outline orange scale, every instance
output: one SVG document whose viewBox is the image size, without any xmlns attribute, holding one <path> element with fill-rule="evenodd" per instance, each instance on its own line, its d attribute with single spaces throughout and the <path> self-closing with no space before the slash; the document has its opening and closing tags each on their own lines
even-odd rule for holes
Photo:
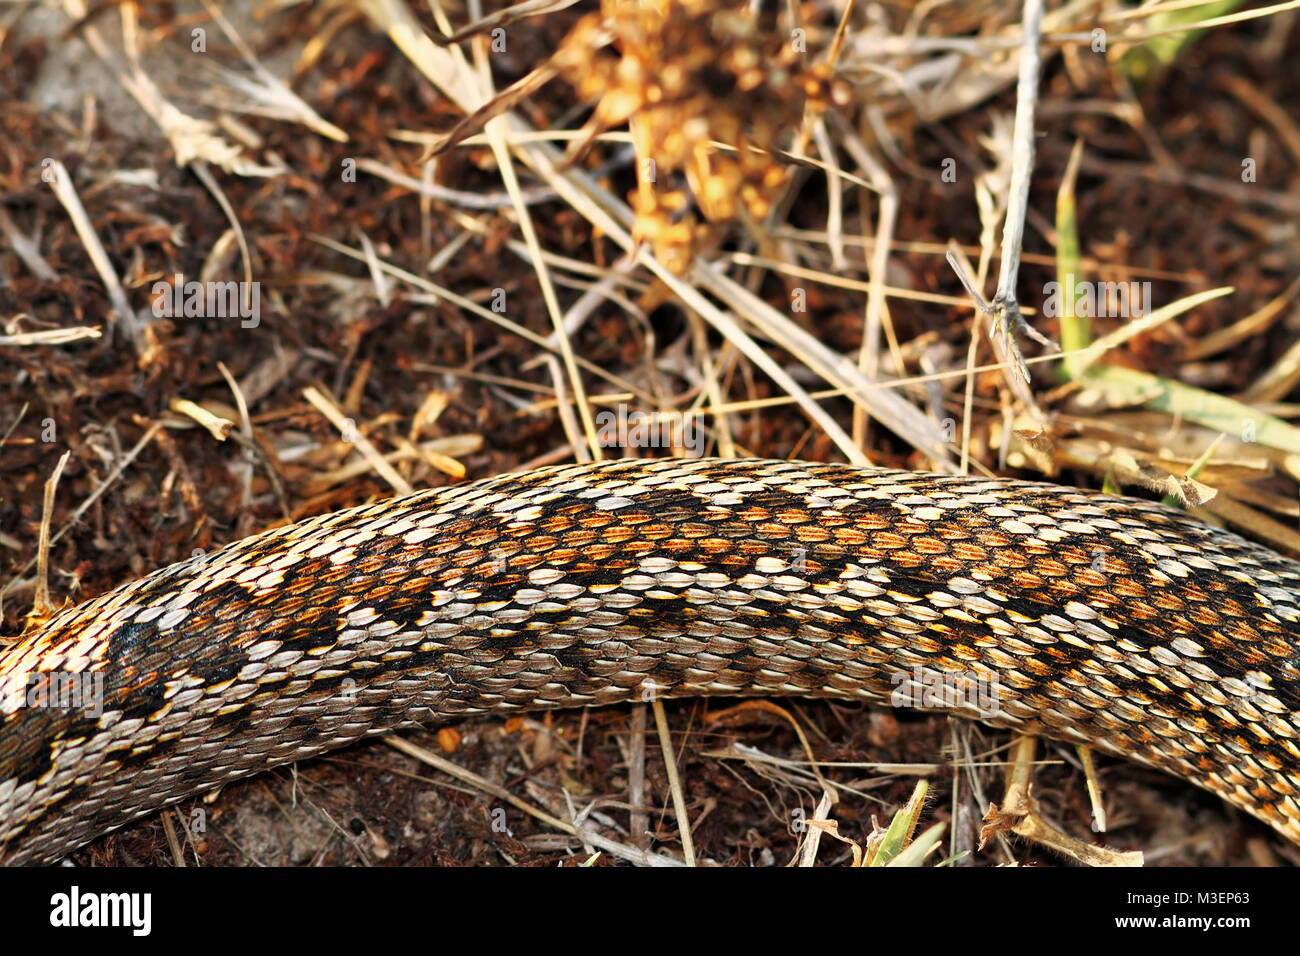
<svg viewBox="0 0 1300 956">
<path fill-rule="evenodd" d="M 858 527 L 867 531 L 879 531 L 891 528 L 893 525 L 890 520 L 882 516 L 869 514 L 857 517 L 855 522 Z"/>
<path fill-rule="evenodd" d="M 959 574 L 965 570 L 965 565 L 961 562 L 948 555 L 942 555 L 934 559 L 930 564 L 937 572 L 950 575 L 955 575 Z"/>
<path fill-rule="evenodd" d="M 977 536 L 980 544 L 992 550 L 999 550 L 1011 547 L 1013 544 L 1012 538 L 1002 532 L 991 530 L 981 530 Z"/>
<path fill-rule="evenodd" d="M 640 530 L 643 537 L 649 540 L 661 540 L 672 537 L 676 533 L 676 529 L 672 525 L 661 523 L 647 525 Z"/>
<path fill-rule="evenodd" d="M 1109 578 L 1105 575 L 1098 572 L 1091 567 L 1089 561 L 1089 566 L 1076 569 L 1074 573 L 1078 583 L 1084 587 L 1101 589 L 1107 587 L 1109 583 Z"/>
<path fill-rule="evenodd" d="M 1053 559 L 1040 559 L 1035 565 L 1036 572 L 1049 577 L 1062 577 L 1072 573 L 1071 569 L 1061 562 Z"/>
<path fill-rule="evenodd" d="M 1159 620 L 1162 616 L 1156 609 L 1146 602 L 1138 601 L 1134 601 L 1128 605 L 1127 610 L 1130 617 L 1134 620 Z"/>
<path fill-rule="evenodd" d="M 1154 598 L 1155 605 L 1164 609 L 1174 611 L 1179 611 L 1184 609 L 1186 605 L 1184 601 L 1177 595 L 1169 591 L 1157 591 Z"/>
<path fill-rule="evenodd" d="M 713 529 L 705 524 L 697 522 L 688 522 L 679 526 L 678 533 L 682 536 L 688 539 L 694 539 L 706 537 L 713 533 Z"/>
<path fill-rule="evenodd" d="M 1076 597 L 1085 594 L 1084 589 L 1079 586 L 1075 581 L 1069 578 L 1059 578 L 1048 583 L 1047 587 L 1049 591 L 1056 595 L 1067 597 Z"/>
<path fill-rule="evenodd" d="M 988 561 L 989 551 L 977 545 L 964 541 L 955 543 L 951 547 L 951 552 L 953 556 L 965 562 L 975 562 L 982 563 Z"/>
<path fill-rule="evenodd" d="M 1217 627 L 1222 623 L 1223 619 L 1221 615 L 1211 607 L 1198 607 L 1193 609 L 1188 613 L 1191 619 L 1202 625 L 1210 627 Z"/>
<path fill-rule="evenodd" d="M 601 537 L 605 543 L 620 544 L 632 539 L 636 536 L 638 530 L 625 526 L 615 526 L 605 528 Z"/>
<path fill-rule="evenodd" d="M 912 541 L 913 548 L 919 553 L 934 556 L 948 553 L 948 545 L 943 541 L 937 538 L 931 537 L 918 537 Z"/>
<path fill-rule="evenodd" d="M 857 528 L 847 527 L 841 527 L 836 530 L 835 537 L 836 542 L 842 546 L 850 548 L 859 546 L 866 543 L 868 539 L 866 534 Z"/>
<path fill-rule="evenodd" d="M 1058 558 L 1065 563 L 1075 565 L 1091 565 L 1094 555 L 1083 548 L 1073 546 L 1060 549 L 1056 553 Z"/>
<path fill-rule="evenodd" d="M 1133 578 L 1121 577 L 1114 580 L 1110 585 L 1111 592 L 1126 598 L 1145 598 L 1147 594 L 1147 589 Z"/>
</svg>

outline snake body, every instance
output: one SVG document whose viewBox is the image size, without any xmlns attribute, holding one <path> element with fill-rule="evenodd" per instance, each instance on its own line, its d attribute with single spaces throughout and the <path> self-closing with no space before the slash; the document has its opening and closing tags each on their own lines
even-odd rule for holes
<svg viewBox="0 0 1300 956">
<path fill-rule="evenodd" d="M 434 724 L 465 715 L 606 704 L 647 697 L 786 695 L 889 701 L 920 672 L 995 683 L 993 711 L 957 699 L 954 711 L 997 725 L 1080 743 L 1167 771 L 1212 791 L 1300 843 L 1300 564 L 1163 505 L 1040 483 L 765 460 L 666 459 L 560 466 L 448 487 L 285 525 L 167 568 L 65 610 L 0 654 L 0 862 L 54 861 L 105 832 L 205 789 L 397 727 Z M 56 675 L 94 689 L 93 705 L 32 689 L 69 688 Z"/>
</svg>

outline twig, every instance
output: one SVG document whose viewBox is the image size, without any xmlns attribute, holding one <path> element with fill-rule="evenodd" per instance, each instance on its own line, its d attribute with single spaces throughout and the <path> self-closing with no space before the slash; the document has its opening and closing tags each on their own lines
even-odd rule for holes
<svg viewBox="0 0 1300 956">
<path fill-rule="evenodd" d="M 12 249 L 27 268 L 37 278 L 46 282 L 57 282 L 58 274 L 41 256 L 38 245 L 21 232 L 8 214 L 4 207 L 0 205 L 0 232 L 4 233 Z"/>
<path fill-rule="evenodd" d="M 808 826 L 805 833 L 805 839 L 799 850 L 798 867 L 814 867 L 823 831 L 820 827 Z M 822 822 L 829 820 L 829 812 L 835 802 L 835 796 L 831 790 L 825 790 L 820 798 L 810 822 Z"/>
<path fill-rule="evenodd" d="M 48 180 L 55 195 L 68 213 L 73 225 L 105 287 L 117 321 L 122 323 L 134 345 L 140 347 L 140 330 L 120 280 L 71 181 L 68 171 L 61 162 L 53 159 L 47 168 L 49 175 Z"/>
<path fill-rule="evenodd" d="M 49 545 L 56 544 L 121 476 L 125 470 L 163 427 L 162 422 L 154 422 L 132 448 L 115 466 L 110 474 L 78 507 L 69 520 L 50 540 Z M 37 559 L 33 558 L 19 571 L 18 575 L 0 590 L 0 598 L 17 588 L 22 575 L 31 570 L 37 564 Z"/>
<path fill-rule="evenodd" d="M 1026 384 L 1031 380 L 1013 333 L 1023 330 L 1040 341 L 1044 341 L 1027 323 L 1020 312 L 1015 293 L 1034 158 L 1034 118 L 1038 94 L 1038 75 L 1041 63 L 1040 44 L 1043 9 L 1042 0 L 1024 0 L 1023 23 L 1016 108 L 1012 142 L 1012 170 L 1002 244 L 1002 252 L 997 290 L 989 309 L 992 319 L 990 337 L 1001 336 L 1006 348 Z"/>
<path fill-rule="evenodd" d="M 657 698 L 652 701 L 652 706 L 676 816 L 683 849 L 683 855 L 687 865 L 693 867 L 697 865 L 690 820 L 678 770 L 663 702 Z"/>
<path fill-rule="evenodd" d="M 98 327 L 74 327 L 21 333 L 10 335 L 0 335 L 0 346 L 52 346 L 66 344 L 87 339 L 99 339 L 102 334 Z"/>
<path fill-rule="evenodd" d="M 206 163 L 203 159 L 196 159 L 189 164 L 192 170 L 216 201 L 230 223 L 241 253 L 245 281 L 241 291 L 241 306 L 246 310 L 251 308 L 253 281 L 251 253 L 241 224 L 235 210 Z"/>
<path fill-rule="evenodd" d="M 643 866 L 682 866 L 681 861 L 664 855 L 641 850 L 619 843 L 591 830 L 580 828 L 553 816 L 518 798 L 508 790 L 444 758 L 401 737 L 387 735 L 382 739 L 390 746 L 432 767 L 470 784 L 506 802 L 550 827 L 575 836 L 615 856 Z"/>
<path fill-rule="evenodd" d="M 648 826 L 648 817 L 645 811 L 646 758 L 646 742 L 645 738 L 647 709 L 644 703 L 632 704 L 629 722 L 629 751 L 627 759 L 628 775 L 628 801 L 632 808 L 629 819 L 629 837 L 638 848 L 645 849 Z"/>
<path fill-rule="evenodd" d="M 50 526 L 58 483 L 71 454 L 70 449 L 61 456 L 44 487 L 43 511 L 38 536 L 36 588 L 32 607 L 28 616 L 29 620 L 44 620 L 52 613 L 53 607 L 49 594 L 48 581 L 48 553 L 50 545 Z"/>
<path fill-rule="evenodd" d="M 414 489 L 393 467 L 366 437 L 359 432 L 354 423 L 349 422 L 331 399 L 312 385 L 303 390 L 303 397 L 338 429 L 344 441 L 350 443 L 374 470 L 401 496 L 412 494 Z"/>
</svg>

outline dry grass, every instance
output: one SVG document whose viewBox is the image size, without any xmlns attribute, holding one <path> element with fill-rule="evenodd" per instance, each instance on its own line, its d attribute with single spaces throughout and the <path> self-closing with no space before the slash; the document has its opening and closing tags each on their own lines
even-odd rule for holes
<svg viewBox="0 0 1300 956">
<path fill-rule="evenodd" d="M 1188 5 L 1067 0 L 1044 11 L 1036 112 L 1015 89 L 1023 37 L 1019 7 L 995 2 L 746 4 L 715 0 L 415 4 L 398 0 L 290 4 L 255 20 L 245 3 L 87 6 L 64 0 L 61 15 L 0 4 L 0 142 L 0 592 L 10 633 L 33 606 L 44 485 L 62 452 L 72 452 L 50 518 L 50 599 L 77 599 L 274 523 L 409 489 L 549 462 L 686 450 L 607 448 L 597 420 L 620 407 L 701 430 L 707 454 L 836 459 L 922 469 L 1046 475 L 1071 483 L 1174 495 L 1209 518 L 1299 552 L 1296 320 L 1300 178 L 1296 3 L 1220 17 L 1162 68 L 1130 66 Z M 944 718 L 794 701 L 778 713 L 747 707 L 711 716 L 699 702 L 667 706 L 657 744 L 638 708 L 474 723 L 392 752 L 378 743 L 232 787 L 212 804 L 187 805 L 169 842 L 157 820 L 94 846 L 83 859 L 206 862 L 666 863 L 681 859 L 685 832 L 702 860 L 773 865 L 891 860 L 933 823 L 948 826 L 935 858 L 964 863 L 1048 862 L 1052 857 L 1001 832 L 977 851 L 979 820 L 1002 795 L 1009 740 Z M 1270 862 L 1295 850 L 1207 797 L 1158 775 L 1105 761 L 1091 800 L 1079 756 L 1053 746 L 1035 776 L 1042 815 L 1078 838 L 1145 852 L 1148 864 Z M 174 277 L 260 282 L 261 321 L 155 316 L 153 285 Z M 1092 316 L 1044 312 L 1049 282 L 1071 275 L 1103 291 Z M 46 110 L 33 103 L 89 56 L 79 96 Z M 1109 295 L 1125 283 L 1147 283 L 1150 311 L 1126 316 Z M 198 808 L 211 822 L 197 847 L 182 826 Z M 1027 324 L 1067 352 L 1022 335 L 1011 294 Z M 1111 833 L 1091 833 L 1098 804 Z"/>
</svg>

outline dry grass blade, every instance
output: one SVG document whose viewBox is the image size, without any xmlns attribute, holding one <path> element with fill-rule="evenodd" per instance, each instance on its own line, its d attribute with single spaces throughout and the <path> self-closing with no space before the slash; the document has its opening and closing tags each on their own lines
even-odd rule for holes
<svg viewBox="0 0 1300 956">
<path fill-rule="evenodd" d="M 39 346 L 53 346 L 69 344 L 80 341 L 99 339 L 103 333 L 98 327 L 76 327 L 74 328 L 52 329 L 6 335 L 0 335 L 0 346 L 22 347 Z"/>
<path fill-rule="evenodd" d="M 433 37 L 434 42 L 443 45 L 451 45 L 530 18 L 566 9 L 574 5 L 579 0 L 525 0 L 485 16 L 457 30 L 448 37 Z"/>
<path fill-rule="evenodd" d="M 1036 470 L 1058 481 L 1146 489 L 1260 541 L 1299 552 L 1300 350 L 1288 321 L 1300 294 L 1294 210 L 1300 127 L 1285 111 L 1298 89 L 1286 67 L 1298 1 L 1222 17 L 1224 0 L 1145 3 L 753 3 L 746 0 L 507 0 L 502 4 L 366 0 L 260 9 L 205 0 L 186 13 L 167 4 L 60 2 L 76 21 L 65 44 L 22 32 L 49 12 L 28 3 L 0 13 L 0 121 L 15 171 L 63 156 L 66 196 L 14 177 L 0 208 L 0 280 L 8 306 L 0 340 L 10 407 L 31 403 L 0 441 L 13 486 L 0 539 L 6 594 L 35 592 L 38 612 L 79 590 L 93 597 L 136 575 L 259 530 L 385 494 L 609 455 L 792 458 L 978 474 Z M 762 701 L 729 710 L 780 714 L 671 738 L 662 706 L 653 708 L 665 762 L 646 761 L 648 708 L 559 710 L 493 727 L 489 717 L 439 733 L 447 754 L 464 745 L 465 769 L 398 743 L 439 771 L 421 775 L 352 754 L 258 784 L 288 826 L 299 796 L 329 831 L 309 861 L 677 865 L 698 862 L 809 865 L 1043 864 L 1059 852 L 1105 865 L 1133 861 L 1096 850 L 1088 821 L 1164 863 L 1291 861 L 1295 852 L 1210 802 L 1153 797 L 1115 765 L 1103 803 L 1089 751 L 1080 753 L 1091 815 L 1072 759 L 1046 761 L 1033 793 L 1022 752 L 982 853 L 974 846 L 1008 739 L 960 720 L 812 702 L 790 711 Z M 93 848 L 81 861 L 295 862 L 298 835 L 271 854 L 245 831 L 243 813 L 223 813 L 210 846 L 165 818 Z M 209 315 L 158 317 L 130 305 L 158 277 L 224 281 L 237 262 L 265 293 L 270 321 L 252 329 Z M 1117 55 L 1138 43 L 1177 51 L 1200 30 L 1196 56 L 1130 91 Z M 59 529 L 37 481 L 69 446 L 77 454 L 58 491 L 77 506 Z M 368 809 L 434 803 L 445 827 L 377 826 Z M 1065 341 L 1064 353 L 1020 355 L 1020 318 Z M 1083 276 L 1101 309 L 1051 308 L 1054 292 Z M 1119 285 L 1154 287 L 1164 308 L 1120 306 Z M 925 819 L 928 793 L 951 818 L 948 860 L 937 859 L 945 824 Z M 520 835 L 495 827 L 501 807 L 530 814 Z M 963 235 L 958 282 L 940 258 Z M 604 424 L 631 415 L 647 424 L 642 434 Z M 77 78 L 82 39 L 97 59 Z M 216 51 L 189 48 L 220 27 Z M 1034 152 L 1044 181 L 1029 195 Z M 670 437 L 684 422 L 699 442 Z"/>
<path fill-rule="evenodd" d="M 640 865 L 656 867 L 668 867 L 683 866 L 682 862 L 671 857 L 640 850 L 607 838 L 589 829 L 577 827 L 542 811 L 517 797 L 508 790 L 403 738 L 388 735 L 384 740 L 391 747 L 501 800 L 550 827 L 574 835 L 617 857 Z"/>
<path fill-rule="evenodd" d="M 75 510 L 67 522 L 50 539 L 50 545 L 56 544 L 113 485 L 162 429 L 162 423 L 152 423 L 133 447 L 120 459 L 107 477 Z M 19 579 L 37 565 L 37 558 L 33 557 L 21 570 L 17 576 L 0 589 L 0 598 L 16 589 Z"/>
<path fill-rule="evenodd" d="M 415 489 L 399 474 L 366 437 L 359 432 L 355 422 L 345 417 L 336 404 L 318 389 L 310 387 L 303 391 L 304 398 L 338 429 L 344 441 L 352 444 L 370 466 L 400 495 L 410 495 Z"/>
<path fill-rule="evenodd" d="M 49 531 L 58 484 L 61 476 L 71 455 L 71 451 L 67 451 L 59 459 L 49 479 L 45 482 L 42 515 L 38 533 L 36 590 L 27 620 L 28 626 L 42 622 L 50 616 L 55 609 L 50 597 L 48 581 L 48 555 L 50 544 L 50 535 Z"/>
<path fill-rule="evenodd" d="M 431 145 L 422 160 L 439 157 L 471 137 L 481 132 L 492 119 L 505 113 L 547 84 L 558 74 L 553 62 L 537 67 L 527 75 L 499 92 L 487 103 L 465 117 L 435 145 Z"/>
<path fill-rule="evenodd" d="M 676 755 L 672 745 L 671 732 L 662 700 L 656 698 L 651 703 L 673 804 L 686 865 L 692 867 L 697 865 L 690 817 L 686 805 L 686 799 L 680 776 Z"/>
<path fill-rule="evenodd" d="M 127 56 L 125 60 L 110 48 L 93 24 L 87 23 L 78 31 L 94 53 L 114 74 L 118 81 L 155 123 L 173 148 L 177 165 L 184 166 L 195 160 L 203 160 L 235 174 L 246 176 L 272 176 L 281 171 L 277 168 L 258 165 L 245 157 L 243 148 L 221 137 L 213 123 L 188 115 L 167 100 L 139 63 L 137 10 L 133 4 L 123 4 L 119 7 Z M 87 10 L 82 0 L 63 0 L 63 8 L 79 22 L 87 17 Z"/>
<path fill-rule="evenodd" d="M 1297 278 L 1280 294 L 1256 311 L 1221 330 L 1189 343 L 1186 352 L 1186 358 L 1192 361 L 1199 360 L 1226 350 L 1264 331 L 1293 304 L 1300 293 L 1300 278 Z M 1289 389 L 1279 390 L 1272 385 L 1265 387 L 1261 385 L 1267 375 L 1252 384 L 1244 395 L 1252 401 L 1265 402 L 1281 398 Z"/>
<path fill-rule="evenodd" d="M 341 143 L 348 142 L 348 136 L 342 129 L 326 120 L 294 93 L 289 87 L 262 65 L 254 53 L 212 0 L 202 0 L 205 9 L 245 60 L 255 79 L 248 78 L 228 69 L 220 68 L 218 73 L 227 84 L 249 98 L 251 105 L 244 107 L 245 111 L 275 118 L 282 121 L 300 124 L 318 134 Z"/>
<path fill-rule="evenodd" d="M 141 338 L 142 332 L 118 275 L 79 197 L 66 167 L 57 160 L 49 160 L 45 166 L 43 176 L 67 212 L 92 264 L 100 276 L 113 308 L 109 329 L 120 323 L 137 349 L 142 346 Z"/>
</svg>

